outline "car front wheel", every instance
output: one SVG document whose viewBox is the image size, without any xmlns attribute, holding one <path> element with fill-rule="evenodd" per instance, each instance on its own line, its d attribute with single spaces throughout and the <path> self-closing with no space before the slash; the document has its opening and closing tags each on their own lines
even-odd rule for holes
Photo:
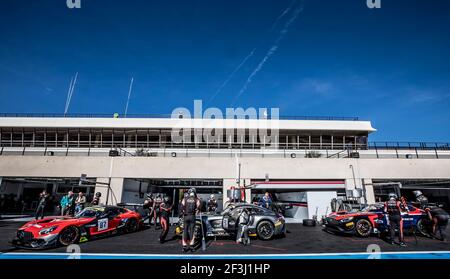
<svg viewBox="0 0 450 279">
<path fill-rule="evenodd" d="M 125 225 L 125 232 L 128 233 L 136 232 L 138 229 L 138 223 L 136 219 L 135 218 L 132 218 L 128 219 Z"/>
<path fill-rule="evenodd" d="M 257 234 L 260 239 L 264 240 L 268 240 L 272 238 L 274 234 L 274 225 L 269 221 L 261 221 L 257 226 Z"/>
<path fill-rule="evenodd" d="M 80 234 L 80 232 L 78 228 L 74 226 L 70 226 L 66 228 L 65 228 L 60 232 L 59 237 L 58 239 L 60 244 L 64 246 L 68 246 L 69 245 L 75 243 L 79 240 Z"/>
<path fill-rule="evenodd" d="M 356 230 L 356 234 L 361 237 L 369 237 L 372 231 L 372 225 L 369 220 L 363 219 L 359 219 L 361 220 L 356 221 L 355 230 Z"/>
</svg>

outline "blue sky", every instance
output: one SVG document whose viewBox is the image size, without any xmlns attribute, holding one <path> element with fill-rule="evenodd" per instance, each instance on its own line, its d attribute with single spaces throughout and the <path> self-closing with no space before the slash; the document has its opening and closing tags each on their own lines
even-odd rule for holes
<svg viewBox="0 0 450 279">
<path fill-rule="evenodd" d="M 371 10 L 366 7 L 366 0 L 276 0 L 188 0 L 173 1 L 165 0 L 81 0 L 82 9 L 67 9 L 65 0 L 2 0 L 0 8 L 0 112 L 36 112 L 63 113 L 71 75 L 80 72 L 70 108 L 69 113 L 124 113 L 130 77 L 134 77 L 135 83 L 129 106 L 129 114 L 165 114 L 180 106 L 192 108 L 194 99 L 209 100 L 244 59 L 248 59 L 211 102 L 204 105 L 222 108 L 231 106 L 254 107 L 279 107 L 281 115 L 318 115 L 357 116 L 371 121 L 377 130 L 371 140 L 388 141 L 450 141 L 450 0 L 382 0 L 382 9 Z M 251 74 L 273 46 L 277 49 L 270 55 L 243 92 L 239 94 Z M 297 8 L 303 3 L 304 10 L 289 24 Z M 279 18 L 288 7 L 292 7 L 285 15 Z M 277 41 L 284 28 L 287 32 Z"/>
</svg>

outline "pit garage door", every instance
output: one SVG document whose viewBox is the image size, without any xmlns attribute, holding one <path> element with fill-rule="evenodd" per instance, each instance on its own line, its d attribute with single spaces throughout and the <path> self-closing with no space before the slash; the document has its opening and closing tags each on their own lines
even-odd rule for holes
<svg viewBox="0 0 450 279">
<path fill-rule="evenodd" d="M 325 215 L 330 212 L 330 203 L 332 199 L 337 197 L 338 193 L 345 191 L 345 181 L 337 180 L 339 181 L 255 181 L 251 183 L 252 195 L 254 201 L 258 200 L 266 191 L 271 194 L 275 202 L 287 205 L 291 208 L 284 212 L 285 216 L 289 222 L 302 222 L 303 219 L 311 219 L 315 214 L 320 219 L 322 215 Z"/>
</svg>

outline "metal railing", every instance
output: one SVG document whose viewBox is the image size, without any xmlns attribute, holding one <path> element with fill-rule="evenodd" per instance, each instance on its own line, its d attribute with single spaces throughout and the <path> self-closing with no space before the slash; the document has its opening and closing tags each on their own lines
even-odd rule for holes
<svg viewBox="0 0 450 279">
<path fill-rule="evenodd" d="M 45 118 L 114 118 L 114 114 L 97 114 L 73 113 L 69 114 L 55 113 L 0 113 L 0 117 L 21 117 L 36 118 L 40 117 Z M 285 120 L 323 120 L 346 121 L 357 121 L 360 119 L 357 117 L 335 116 L 279 116 L 278 119 Z M 173 116 L 170 114 L 134 114 L 120 115 L 119 113 L 118 117 L 121 118 L 170 118 Z M 272 118 L 269 114 L 268 119 Z M 194 118 L 194 116 L 191 117 Z"/>
<path fill-rule="evenodd" d="M 103 148 L 97 147 L 93 148 L 85 147 L 0 147 L 0 156 L 6 156 L 10 155 L 23 156 L 110 156 L 110 150 L 116 150 L 117 155 L 123 157 L 236 157 L 287 158 L 316 158 L 339 159 L 347 158 L 354 159 L 438 159 L 450 159 L 450 150 L 426 149 L 363 149 L 359 150 L 349 149 L 340 150 L 320 149 L 285 149 L 263 147 L 259 149 L 239 148 L 190 148 L 176 147 L 142 148 L 126 148 L 118 147 L 114 148 L 108 147 Z"/>
</svg>

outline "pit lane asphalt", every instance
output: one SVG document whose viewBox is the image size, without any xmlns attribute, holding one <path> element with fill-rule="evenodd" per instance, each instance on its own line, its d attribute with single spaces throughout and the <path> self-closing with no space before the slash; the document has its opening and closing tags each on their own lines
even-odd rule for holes
<svg viewBox="0 0 450 279">
<path fill-rule="evenodd" d="M 288 232 L 285 237 L 266 241 L 252 239 L 251 246 L 244 246 L 236 243 L 230 238 L 207 239 L 207 251 L 196 250 L 193 254 L 281 254 L 304 253 L 332 253 L 367 252 L 368 245 L 373 244 L 379 245 L 382 252 L 432 251 L 450 251 L 450 241 L 445 242 L 418 236 L 417 241 L 413 235 L 404 236 L 408 247 L 401 247 L 397 245 L 391 245 L 385 241 L 374 236 L 367 238 L 362 238 L 351 236 L 334 235 L 323 231 L 321 226 L 311 227 L 306 227 L 300 224 L 287 224 Z M 181 254 L 181 241 L 177 239 L 171 239 L 174 234 L 175 226 L 171 226 L 167 243 L 160 244 L 158 238 L 161 231 L 153 227 L 129 234 L 111 236 L 90 241 L 80 244 L 81 253 L 113 253 L 136 254 Z M 0 225 L 0 252 L 31 252 L 27 250 L 13 248 L 9 242 L 14 236 L 17 230 L 23 223 L 18 222 L 2 221 Z M 65 246 L 53 249 L 39 250 L 39 252 L 66 252 Z M 447 235 L 450 235 L 450 228 L 447 228 Z"/>
</svg>

